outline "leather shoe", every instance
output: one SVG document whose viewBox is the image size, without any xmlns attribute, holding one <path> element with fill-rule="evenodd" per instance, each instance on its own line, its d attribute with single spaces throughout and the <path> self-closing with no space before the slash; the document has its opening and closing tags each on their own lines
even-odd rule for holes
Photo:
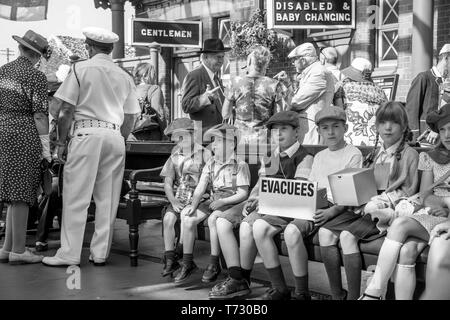
<svg viewBox="0 0 450 320">
<path fill-rule="evenodd" d="M 299 300 L 310 301 L 311 299 L 311 297 L 309 293 L 301 292 L 303 293 L 293 292 L 291 298 L 293 300 Z"/>
<path fill-rule="evenodd" d="M 37 255 L 32 252 L 27 248 L 26 248 L 24 252 L 20 254 L 12 252 L 9 253 L 9 264 L 12 265 L 27 264 L 40 263 L 43 259 L 44 257 L 40 255 Z"/>
<path fill-rule="evenodd" d="M 42 263 L 47 266 L 52 267 L 65 267 L 73 265 L 75 265 L 79 266 L 79 262 L 75 262 L 64 259 L 58 256 L 55 256 L 51 257 L 45 257 L 42 259 Z"/>
<path fill-rule="evenodd" d="M 213 287 L 209 293 L 209 299 L 214 300 L 223 300 L 241 297 L 248 295 L 251 291 L 249 285 L 245 279 L 238 280 L 228 277 L 224 282 L 220 283 Z"/>
<path fill-rule="evenodd" d="M 0 263 L 8 263 L 9 261 L 9 255 L 10 251 L 7 251 L 3 249 L 0 249 Z"/>
<path fill-rule="evenodd" d="M 265 294 L 261 296 L 261 299 L 264 300 L 290 300 L 291 296 L 290 291 L 286 291 L 282 292 L 275 288 L 271 288 L 267 290 Z"/>
<path fill-rule="evenodd" d="M 180 268 L 180 265 L 177 260 L 167 259 L 165 263 L 165 265 L 161 274 L 162 274 L 163 277 L 173 274 L 176 270 Z"/>
<path fill-rule="evenodd" d="M 202 282 L 207 283 L 212 282 L 216 280 L 221 271 L 221 269 L 219 265 L 217 264 L 209 264 L 203 274 L 202 278 Z"/>
<path fill-rule="evenodd" d="M 48 243 L 38 242 L 40 241 L 36 242 L 35 250 L 38 252 L 40 252 L 47 251 L 48 249 Z"/>
<path fill-rule="evenodd" d="M 179 284 L 184 282 L 188 280 L 189 277 L 197 268 L 196 264 L 194 262 L 190 263 L 192 264 L 186 265 L 183 263 L 182 262 L 182 267 L 180 271 L 176 276 L 174 280 L 175 283 Z"/>
<path fill-rule="evenodd" d="M 92 257 L 92 255 L 90 255 L 89 258 L 89 262 L 93 264 L 95 266 L 104 266 L 106 265 L 106 261 L 102 259 L 97 259 Z"/>
</svg>

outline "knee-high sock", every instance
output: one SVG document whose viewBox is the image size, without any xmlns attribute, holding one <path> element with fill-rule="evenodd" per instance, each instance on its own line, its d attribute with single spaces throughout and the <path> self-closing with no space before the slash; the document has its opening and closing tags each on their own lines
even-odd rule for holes
<svg viewBox="0 0 450 320">
<path fill-rule="evenodd" d="M 324 263 L 325 267 L 328 277 L 330 285 L 331 293 L 334 300 L 341 300 L 343 292 L 342 286 L 341 267 L 341 262 L 339 250 L 337 246 L 333 245 L 331 246 L 320 246 L 321 256 Z"/>
<path fill-rule="evenodd" d="M 361 255 L 358 251 L 358 253 L 354 253 L 346 255 L 343 255 L 343 261 L 347 279 L 348 289 L 348 295 L 347 300 L 356 300 L 360 295 L 361 280 L 361 276 L 362 262 Z"/>
<path fill-rule="evenodd" d="M 377 264 L 374 275 L 372 278 L 365 291 L 368 294 L 375 296 L 383 296 L 385 292 L 387 287 L 387 283 L 393 272 L 396 265 L 400 250 L 403 244 L 399 242 L 386 238 L 383 244 L 379 254 Z"/>
<path fill-rule="evenodd" d="M 415 288 L 416 283 L 416 279 L 415 264 L 411 265 L 407 265 L 397 264 L 395 278 L 394 276 L 395 288 L 395 296 L 396 300 L 412 300 Z"/>
<path fill-rule="evenodd" d="M 284 292 L 288 290 L 286 283 L 281 266 L 279 265 L 278 267 L 272 268 L 266 268 L 267 271 L 273 288 L 274 288 L 280 291 L 280 292 Z"/>
</svg>

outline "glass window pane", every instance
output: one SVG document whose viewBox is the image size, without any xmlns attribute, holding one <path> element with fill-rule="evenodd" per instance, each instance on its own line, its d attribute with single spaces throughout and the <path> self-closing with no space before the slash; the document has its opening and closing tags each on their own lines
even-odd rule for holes
<svg viewBox="0 0 450 320">
<path fill-rule="evenodd" d="M 399 4 L 398 0 L 384 0 L 383 3 L 383 24 L 389 24 L 398 23 L 399 5 Z"/>
<path fill-rule="evenodd" d="M 382 60 L 397 60 L 398 56 L 398 33 L 397 29 L 392 31 L 383 31 L 382 34 Z"/>
</svg>

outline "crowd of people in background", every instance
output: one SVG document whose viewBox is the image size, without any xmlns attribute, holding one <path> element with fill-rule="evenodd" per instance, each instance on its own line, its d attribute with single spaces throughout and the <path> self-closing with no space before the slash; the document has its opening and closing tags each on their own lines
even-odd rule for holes
<svg viewBox="0 0 450 320">
<path fill-rule="evenodd" d="M 209 263 L 201 278 L 204 283 L 214 283 L 222 271 L 218 257 L 223 253 L 228 269 L 228 278 L 210 288 L 209 299 L 244 297 L 250 293 L 251 274 L 258 251 L 272 285 L 262 298 L 268 300 L 311 300 L 308 278 L 308 256 L 303 239 L 317 233 L 333 300 L 384 299 L 389 278 L 394 278 L 396 299 L 412 299 L 416 283 L 415 262 L 419 254 L 430 245 L 424 299 L 450 299 L 450 221 L 450 100 L 444 84 L 450 72 L 450 45 L 445 45 L 440 52 L 437 66 L 418 75 L 413 81 L 405 103 L 390 100 L 372 79 L 373 65 L 364 57 L 354 57 L 350 66 L 342 70 L 338 69 L 339 52 L 333 47 L 317 48 L 311 43 L 303 43 L 288 53 L 297 75 L 283 71 L 271 78 L 266 75 L 272 58 L 269 49 L 261 45 L 255 46 L 247 58 L 245 74 L 234 76 L 225 87 L 219 75 L 227 49 L 220 39 L 205 39 L 200 66 L 187 74 L 183 82 L 182 109 L 189 117 L 170 120 L 170 115 L 153 66 L 146 62 L 135 67 L 132 77 L 112 61 L 110 54 L 118 35 L 99 28 L 87 28 L 84 32 L 90 59 L 74 63 L 61 86 L 55 92 L 49 108 L 45 75 L 33 67 L 42 57 L 48 58 L 51 53 L 44 37 L 30 30 L 23 37 L 13 36 L 19 44 L 20 57 L 0 68 L 0 203 L 8 204 L 5 240 L 0 251 L 0 262 L 13 264 L 42 263 L 48 266 L 79 265 L 87 213 L 92 197 L 96 204 L 94 235 L 91 242 L 89 262 L 104 267 L 109 256 L 116 214 L 123 185 L 126 141 L 171 139 L 175 145 L 161 172 L 169 205 L 163 216 L 164 265 L 161 276 L 172 276 L 175 283 L 184 283 L 197 268 L 194 259 L 194 243 L 197 224 L 208 221 L 211 249 Z M 313 221 L 260 214 L 259 209 L 259 184 L 262 177 L 313 181 L 327 190 L 328 207 L 316 210 Z M 61 246 L 54 256 L 43 257 L 25 246 L 28 211 L 35 204 L 44 172 L 53 161 L 58 161 L 65 175 L 51 187 L 47 196 L 62 191 Z M 372 168 L 379 184 L 379 194 L 359 208 L 335 204 L 328 179 L 329 175 L 346 168 Z M 360 293 L 362 261 L 359 243 L 385 237 L 374 274 L 365 291 Z M 261 162 L 256 185 L 252 187 L 249 165 L 236 155 L 238 144 L 254 145 L 269 144 L 271 152 L 268 163 Z M 284 234 L 295 283 L 294 291 L 290 292 L 283 274 L 274 236 Z M 419 153 L 411 146 L 423 139 L 432 145 L 430 150 Z M 313 157 L 303 145 L 322 145 L 326 148 Z M 345 291 L 342 280 L 339 244 L 342 248 L 347 284 Z M 196 141 L 194 121 L 201 121 L 203 141 Z M 48 227 L 37 241 L 38 252 L 45 249 Z M 50 144 L 49 124 L 53 124 L 56 133 Z M 365 158 L 359 146 L 373 147 Z"/>
</svg>

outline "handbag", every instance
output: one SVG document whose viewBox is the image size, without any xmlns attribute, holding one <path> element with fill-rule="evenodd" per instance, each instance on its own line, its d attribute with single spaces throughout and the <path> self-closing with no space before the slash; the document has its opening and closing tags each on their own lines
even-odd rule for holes
<svg viewBox="0 0 450 320">
<path fill-rule="evenodd" d="M 395 207 L 396 216 L 408 216 L 412 215 L 424 206 L 422 204 L 423 202 L 423 196 L 428 192 L 443 183 L 444 183 L 447 178 L 450 177 L 450 169 L 437 181 L 425 190 L 414 195 L 408 198 L 400 200 Z"/>
<path fill-rule="evenodd" d="M 145 98 L 139 98 L 139 103 L 141 107 L 142 112 L 136 121 L 134 127 L 132 131 L 133 134 L 149 130 L 153 130 L 159 126 L 158 120 L 156 118 L 157 115 L 155 110 L 151 106 L 146 96 Z"/>
</svg>

